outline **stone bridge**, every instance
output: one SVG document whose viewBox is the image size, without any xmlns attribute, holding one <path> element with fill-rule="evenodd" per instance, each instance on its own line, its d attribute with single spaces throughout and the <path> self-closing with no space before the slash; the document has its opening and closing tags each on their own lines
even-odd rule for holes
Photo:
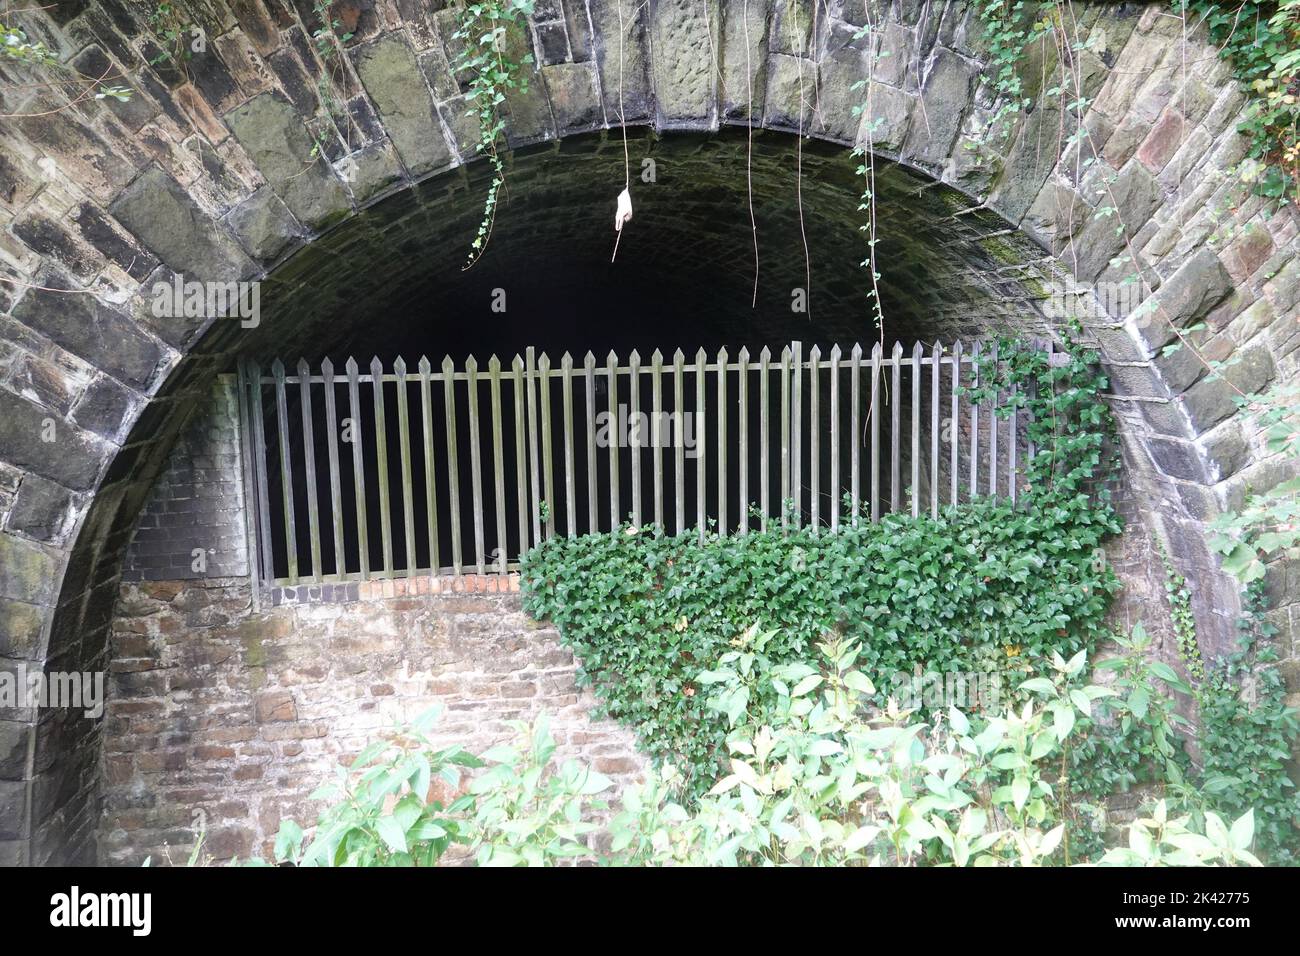
<svg viewBox="0 0 1300 956">
<path fill-rule="evenodd" d="M 882 301 L 892 337 L 948 338 L 989 328 L 1045 328 L 1052 289 L 1117 281 L 1138 269 L 1160 305 L 1136 315 L 1122 304 L 1087 322 L 1111 369 L 1127 474 L 1148 525 L 1192 582 L 1201 638 L 1211 653 L 1228 645 L 1240 598 L 1205 545 L 1205 521 L 1295 471 L 1295 463 L 1271 458 L 1238 413 L 1229 381 L 1247 393 L 1296 374 L 1300 358 L 1300 268 L 1293 211 L 1270 212 L 1225 175 L 1243 156 L 1242 95 L 1211 47 L 1161 3 L 1083 3 L 1072 7 L 1086 50 L 1040 49 L 1026 73 L 1032 107 L 993 143 L 982 133 L 1002 104 L 983 66 L 988 56 L 973 4 L 959 0 L 538 0 L 526 34 L 510 34 L 511 50 L 533 54 L 529 86 L 507 100 L 507 188 L 482 265 L 460 273 L 489 179 L 454 62 L 456 7 L 441 0 L 339 0 L 331 8 L 351 34 L 343 53 L 322 59 L 311 0 L 198 0 L 178 6 L 208 42 L 188 60 L 161 61 L 144 3 L 56 0 L 19 17 L 27 32 L 87 76 L 122 76 L 131 98 L 57 100 L 36 74 L 4 64 L 0 101 L 0 662 L 65 670 L 104 670 L 125 554 L 148 496 L 189 416 L 239 354 L 297 354 L 395 336 L 384 318 L 423 302 L 439 317 L 432 338 L 491 321 L 487 295 L 505 276 L 542 296 L 554 292 L 563 261 L 608 262 L 614 197 L 630 171 L 638 211 L 619 252 L 621 271 L 599 288 L 613 309 L 648 312 L 647 301 L 697 312 L 720 331 L 789 314 L 790 289 L 808 285 L 823 328 L 872 338 L 854 146 L 866 146 L 875 169 Z M 93 859 L 103 773 L 103 724 L 60 710 L 0 712 L 0 862 L 38 864 Z M 153 285 L 178 275 L 205 280 L 263 279 L 261 324 L 157 318 L 149 307 Z M 1284 653 L 1293 653 L 1300 569 L 1278 562 L 1266 582 Z M 1234 360 L 1223 376 L 1210 376 L 1188 349 L 1164 356 L 1176 325 L 1205 322 L 1193 338 L 1209 360 Z M 752 194 L 760 249 L 760 305 L 752 312 Z M 827 254 L 805 264 L 800 232 Z M 1079 94 L 1088 101 L 1082 121 L 1068 106 Z M 657 160 L 659 175 L 642 180 L 643 160 Z M 1060 94 L 1062 71 L 1077 89 Z"/>
</svg>

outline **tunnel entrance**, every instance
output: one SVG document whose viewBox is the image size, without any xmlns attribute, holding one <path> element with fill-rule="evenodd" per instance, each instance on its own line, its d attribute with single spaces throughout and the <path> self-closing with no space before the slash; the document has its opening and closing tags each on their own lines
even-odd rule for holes
<svg viewBox="0 0 1300 956">
<path fill-rule="evenodd" d="M 842 148 L 775 132 L 631 134 L 628 168 L 620 136 L 591 135 L 514 153 L 487 253 L 465 272 L 452 237 L 472 235 L 480 177 L 471 169 L 464 184 L 430 183 L 386 200 L 277 269 L 266 282 L 262 326 L 249 338 L 241 373 L 252 507 L 250 549 L 265 581 L 344 580 L 436 569 L 505 570 L 543 536 L 607 530 L 623 522 L 743 533 L 772 519 L 828 525 L 856 512 L 928 511 L 998 487 L 1012 495 L 1020 431 L 1005 424 L 999 445 L 991 412 L 958 407 L 957 396 L 972 374 L 971 348 L 990 330 L 1043 331 L 1033 301 L 1038 250 L 965 197 L 901 165 L 881 161 L 874 171 L 878 291 L 872 289 L 860 200 L 866 181 L 860 161 Z M 635 215 L 613 252 L 612 197 L 630 169 Z M 634 420 L 668 431 L 641 436 Z M 874 294 L 887 321 L 875 328 Z"/>
</svg>

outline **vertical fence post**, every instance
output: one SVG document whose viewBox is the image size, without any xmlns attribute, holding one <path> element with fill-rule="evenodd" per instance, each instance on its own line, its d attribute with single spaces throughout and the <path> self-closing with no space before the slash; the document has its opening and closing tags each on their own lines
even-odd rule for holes
<svg viewBox="0 0 1300 956">
<path fill-rule="evenodd" d="M 894 513 L 900 511 L 901 499 L 901 373 L 903 350 L 901 343 L 896 341 L 892 352 L 891 371 L 891 392 L 889 398 L 891 413 L 891 486 L 890 490 L 891 504 L 890 511 Z"/>
<path fill-rule="evenodd" d="M 989 481 L 988 486 L 990 496 L 996 500 L 998 493 L 998 452 L 999 448 L 998 431 L 999 433 L 997 410 L 999 399 L 999 393 L 995 387 L 990 403 L 989 426 Z M 995 385 L 1000 375 L 998 348 L 998 344 L 995 340 L 991 349 L 991 358 Z"/>
<path fill-rule="evenodd" d="M 517 353 L 512 362 L 515 452 L 518 532 L 520 557 L 529 550 L 529 489 L 527 471 L 527 434 L 525 410 L 525 391 L 528 387 L 523 360 Z"/>
<path fill-rule="evenodd" d="M 922 377 L 923 347 L 919 341 L 914 344 L 911 365 L 912 370 L 911 381 L 912 400 L 911 419 L 911 485 L 910 494 L 913 518 L 920 515 L 920 461 L 921 457 L 920 442 L 921 383 Z"/>
<path fill-rule="evenodd" d="M 460 515 L 461 510 L 458 453 L 458 432 L 455 395 L 455 373 L 453 360 L 446 354 L 442 364 L 442 380 L 444 385 L 446 436 L 448 467 L 449 509 L 453 572 L 459 576 L 463 572 Z"/>
<path fill-rule="evenodd" d="M 936 519 L 938 515 L 940 494 L 939 469 L 940 418 L 940 377 L 943 349 L 942 343 L 935 341 L 931 358 L 931 469 L 930 481 L 931 491 L 931 516 Z"/>
<path fill-rule="evenodd" d="M 684 459 L 685 453 L 686 415 L 684 403 L 684 395 L 685 357 L 681 349 L 677 349 L 673 354 L 674 408 L 674 431 L 677 438 L 674 450 L 675 534 L 681 534 L 685 529 L 685 474 Z"/>
<path fill-rule="evenodd" d="M 385 575 L 391 576 L 393 571 L 393 558 L 391 522 L 391 491 L 389 477 L 387 447 L 388 430 L 386 426 L 385 401 L 383 390 L 383 369 L 379 357 L 373 356 L 370 366 L 375 422 L 375 440 L 378 469 L 377 481 L 379 495 L 383 567 Z"/>
<path fill-rule="evenodd" d="M 880 464 L 879 445 L 880 423 L 882 412 L 879 401 L 881 380 L 882 346 L 878 340 L 872 347 L 872 377 L 870 394 L 871 448 L 870 464 L 871 472 L 871 501 L 870 516 L 873 523 L 879 522 L 880 516 Z"/>
<path fill-rule="evenodd" d="M 810 527 L 814 534 L 820 534 L 820 436 L 821 432 L 820 411 L 820 372 L 821 352 L 819 346 L 815 345 L 809 350 L 809 408 L 810 478 Z"/>
<path fill-rule="evenodd" d="M 542 353 L 537 360 L 537 371 L 540 389 L 539 415 L 540 419 L 544 500 L 548 505 L 545 526 L 545 532 L 547 539 L 555 535 L 555 517 L 558 504 L 555 493 L 553 471 L 554 458 L 552 429 L 553 425 L 551 410 L 551 363 L 546 353 Z"/>
<path fill-rule="evenodd" d="M 663 489 L 663 444 L 665 437 L 662 432 L 663 407 L 662 396 L 662 378 L 663 356 L 659 349 L 655 349 L 651 356 L 652 370 L 652 421 L 653 475 L 654 523 L 661 531 L 664 526 Z M 675 440 L 680 440 L 680 435 L 673 435 Z"/>
<path fill-rule="evenodd" d="M 490 386 L 491 418 L 494 472 L 494 505 L 496 521 L 496 559 L 498 573 L 505 575 L 508 569 L 508 543 L 506 525 L 506 508 L 501 383 L 501 362 L 495 353 L 490 356 L 488 364 Z"/>
<path fill-rule="evenodd" d="M 575 466 L 573 423 L 573 406 L 572 386 L 573 358 L 566 350 L 561 357 L 564 470 L 566 513 L 566 533 L 569 538 L 576 537 L 576 509 Z"/>
<path fill-rule="evenodd" d="M 322 578 L 321 557 L 321 543 L 315 458 L 314 425 L 312 413 L 311 378 L 310 367 L 305 358 L 300 358 L 297 368 L 299 383 L 304 455 L 304 479 L 306 486 L 308 509 L 309 543 L 313 583 L 320 583 Z"/>
<path fill-rule="evenodd" d="M 341 582 L 346 576 L 346 565 L 338 439 L 338 431 L 334 368 L 332 363 L 327 357 L 321 363 L 326 415 L 327 445 L 335 572 Z"/>
<path fill-rule="evenodd" d="M 606 371 L 608 383 L 607 408 L 608 414 L 607 433 L 608 437 L 610 486 L 609 493 L 609 505 L 611 533 L 616 532 L 621 523 L 619 456 L 621 433 L 618 399 L 618 358 L 611 349 L 606 358 Z"/>
<path fill-rule="evenodd" d="M 780 513 L 780 522 L 782 529 L 788 528 L 790 523 L 790 510 L 787 505 L 790 495 L 791 456 L 790 451 L 791 423 L 791 392 L 790 371 L 792 352 L 791 347 L 785 346 L 781 354 L 780 375 L 781 388 L 780 407 L 781 433 L 780 470 L 780 485 L 781 497 L 778 506 Z"/>
<path fill-rule="evenodd" d="M 719 350 L 717 361 L 717 445 L 718 449 L 717 464 L 717 488 L 718 534 L 723 537 L 727 536 L 729 528 L 727 510 L 727 425 L 728 421 L 726 380 L 727 376 L 728 351 L 724 347 Z"/>
<path fill-rule="evenodd" d="M 1017 446 L 1019 441 L 1017 422 L 1017 399 L 1018 389 L 1013 380 L 1010 386 L 1008 397 L 1010 409 L 1008 420 L 1009 441 L 1008 450 L 1008 463 L 1007 476 L 1010 500 L 1014 506 L 1017 500 Z"/>
<path fill-rule="evenodd" d="M 369 545 L 364 464 L 359 392 L 359 368 L 354 358 L 350 356 L 345 365 L 348 387 L 350 424 L 350 440 L 352 447 L 354 490 L 358 532 L 359 572 L 363 581 L 370 579 Z"/>
<path fill-rule="evenodd" d="M 949 430 L 950 442 L 950 504 L 955 506 L 958 502 L 959 442 L 959 407 L 960 375 L 963 347 L 959 339 L 955 344 L 951 358 L 951 385 Z"/>
<path fill-rule="evenodd" d="M 749 354 L 747 347 L 742 347 L 738 353 L 738 474 L 738 533 L 745 536 L 749 531 L 748 447 L 748 400 Z"/>
<path fill-rule="evenodd" d="M 595 409 L 596 396 L 595 375 L 595 355 L 589 350 L 584 357 L 586 429 L 587 483 L 588 525 L 588 532 L 594 534 L 599 532 L 597 467 Z"/>
<path fill-rule="evenodd" d="M 792 369 L 791 423 L 791 492 L 795 502 L 793 513 L 793 522 L 796 529 L 802 526 L 803 483 L 802 466 L 802 394 L 803 360 L 802 342 L 794 340 L 791 347 Z"/>
<path fill-rule="evenodd" d="M 280 475 L 284 516 L 284 527 L 288 567 L 288 578 L 291 586 L 299 581 L 299 566 L 297 548 L 295 508 L 293 489 L 292 467 L 288 436 L 288 421 L 285 382 L 285 370 L 282 362 L 277 358 L 272 365 L 276 399 L 278 443 L 281 469 Z"/>
<path fill-rule="evenodd" d="M 837 343 L 830 352 L 830 443 L 831 469 L 829 479 L 831 493 L 830 516 L 830 525 L 832 533 L 839 533 L 840 489 L 840 372 L 841 350 Z"/>
<path fill-rule="evenodd" d="M 484 520 L 483 509 L 481 450 L 481 431 L 479 418 L 478 365 L 476 358 L 471 354 L 465 361 L 467 388 L 468 426 L 471 467 L 471 496 L 473 511 L 474 554 L 476 571 L 480 576 L 486 573 Z"/>
<path fill-rule="evenodd" d="M 769 347 L 764 346 L 760 352 L 760 437 L 760 530 L 766 533 L 770 512 L 770 447 L 769 386 L 771 355 Z"/>
<path fill-rule="evenodd" d="M 1043 351 L 1047 353 L 1050 362 L 1050 340 L 1046 341 L 1035 337 L 1029 346 L 1036 352 Z M 1029 399 L 1031 403 L 1038 397 L 1038 376 L 1032 376 L 1029 383 Z M 1034 441 L 1030 437 L 1027 447 L 1026 467 L 1031 463 L 1036 453 L 1036 447 Z"/>
<path fill-rule="evenodd" d="M 430 558 L 430 575 L 436 575 L 440 568 L 437 513 L 436 474 L 433 444 L 433 420 L 431 378 L 432 366 L 427 356 L 422 356 L 418 364 L 420 380 L 423 448 L 427 529 Z"/>
<path fill-rule="evenodd" d="M 970 402 L 971 413 L 970 417 L 971 425 L 970 454 L 969 467 L 970 485 L 969 492 L 972 502 L 978 495 L 979 409 L 979 401 Z M 971 385 L 972 389 L 979 388 L 980 379 L 981 343 L 978 339 L 973 345 L 971 358 L 972 366 Z"/>
<path fill-rule="evenodd" d="M 526 377 L 525 384 L 527 400 L 527 424 L 529 459 L 529 466 L 531 481 L 532 540 L 534 545 L 542 542 L 540 470 L 538 455 L 537 404 L 536 393 L 536 360 L 534 347 L 526 348 Z"/>
<path fill-rule="evenodd" d="M 851 378 L 850 393 L 851 412 L 850 417 L 850 485 L 852 526 L 857 528 L 861 502 L 861 449 L 864 437 L 861 430 L 861 373 L 862 351 L 861 343 L 855 343 L 850 354 L 850 374 Z"/>
<path fill-rule="evenodd" d="M 629 431 L 632 509 L 632 523 L 637 528 L 641 527 L 642 509 L 641 466 L 641 444 L 646 438 L 640 432 L 640 356 L 637 350 L 633 349 L 629 357 Z"/>
<path fill-rule="evenodd" d="M 396 383 L 399 426 L 399 447 L 402 488 L 404 542 L 405 559 L 404 568 L 406 577 L 412 577 L 416 570 L 414 523 L 414 500 L 413 473 L 411 455 L 409 401 L 407 386 L 407 367 L 404 359 L 399 356 L 393 364 Z"/>
<path fill-rule="evenodd" d="M 262 605 L 261 596 L 263 573 L 260 566 L 259 539 L 256 517 L 259 511 L 255 461 L 264 455 L 266 451 L 254 441 L 250 408 L 248 363 L 242 360 L 237 363 L 237 401 L 240 443 L 241 471 L 243 490 L 245 525 L 245 543 L 254 611 L 260 610 Z"/>
<path fill-rule="evenodd" d="M 697 443 L 698 455 L 696 461 L 697 470 L 696 479 L 698 533 L 700 542 L 704 542 L 707 531 L 706 486 L 707 436 L 706 421 L 706 384 L 707 358 L 704 348 L 699 348 L 696 357 L 696 420 L 699 433 Z"/>
</svg>

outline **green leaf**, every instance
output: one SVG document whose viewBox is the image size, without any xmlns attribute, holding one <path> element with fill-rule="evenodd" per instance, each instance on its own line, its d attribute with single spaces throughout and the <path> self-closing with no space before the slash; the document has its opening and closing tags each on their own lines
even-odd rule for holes
<svg viewBox="0 0 1300 956">
<path fill-rule="evenodd" d="M 407 851 L 406 834 L 405 829 L 393 816 L 384 816 L 377 820 L 375 826 L 378 834 L 391 851 L 403 853 Z"/>
</svg>

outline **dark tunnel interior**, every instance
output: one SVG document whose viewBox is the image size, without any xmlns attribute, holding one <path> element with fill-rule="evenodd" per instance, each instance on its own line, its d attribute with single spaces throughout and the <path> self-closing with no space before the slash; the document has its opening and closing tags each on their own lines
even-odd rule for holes
<svg viewBox="0 0 1300 956">
<path fill-rule="evenodd" d="M 280 265 L 264 284 L 258 326 L 244 355 L 260 363 L 262 423 L 266 446 L 262 522 L 273 530 L 264 562 L 276 578 L 292 577 L 286 540 L 292 536 L 299 577 L 316 571 L 309 518 L 314 485 L 321 573 L 350 573 L 388 569 L 491 565 L 503 549 L 510 563 L 525 549 L 535 517 L 544 530 L 604 531 L 629 518 L 677 528 L 675 449 L 617 450 L 618 482 L 604 444 L 589 458 L 587 433 L 597 415 L 634 404 L 627 366 L 634 351 L 645 369 L 658 349 L 663 361 L 660 409 L 674 411 L 674 352 L 684 352 L 683 410 L 704 434 L 683 461 L 681 528 L 719 513 L 718 469 L 725 456 L 728 489 L 736 489 L 744 458 L 749 501 L 727 501 L 730 530 L 758 501 L 766 469 L 768 514 L 779 515 L 787 495 L 803 521 L 816 509 L 824 522 L 848 488 L 853 444 L 863 460 L 860 497 L 870 494 L 869 380 L 861 379 L 857 435 L 852 434 L 850 349 L 860 342 L 867 363 L 874 345 L 951 343 L 1013 321 L 1024 325 L 1026 291 L 1014 262 L 1028 260 L 1035 250 L 1009 246 L 1003 221 L 899 165 L 876 169 L 878 261 L 884 330 L 876 329 L 863 221 L 861 159 L 822 143 L 781 134 L 732 134 L 630 134 L 629 165 L 634 214 L 614 254 L 613 210 L 625 174 L 622 138 L 593 135 L 512 154 L 486 254 L 467 271 L 464 257 L 482 214 L 483 172 L 450 174 L 384 200 Z M 798 440 L 805 480 L 783 493 L 778 420 L 781 352 L 797 340 L 803 352 L 841 348 L 841 369 L 822 369 L 815 389 L 806 372 Z M 518 431 L 511 362 L 529 350 L 556 370 L 548 381 L 552 451 L 541 455 L 541 517 L 526 491 L 533 479 L 525 428 Z M 450 417 L 439 382 L 432 383 L 427 427 L 417 363 L 427 355 L 435 376 L 448 356 L 459 373 L 471 355 L 484 373 L 493 354 L 501 360 L 499 463 L 493 439 L 493 385 L 477 383 L 477 430 L 471 421 L 469 384 L 459 381 Z M 769 452 L 764 463 L 760 431 L 762 374 L 748 372 L 743 451 L 738 369 L 729 372 L 726 398 L 718 394 L 716 373 L 706 372 L 702 405 L 697 397 L 697 349 L 713 364 L 724 347 L 732 364 L 743 346 L 754 363 L 765 346 L 771 352 Z M 895 395 L 887 375 L 881 385 L 881 446 L 900 445 L 903 507 L 910 493 L 912 368 L 904 368 Z M 295 366 L 304 357 L 318 378 L 323 358 L 334 365 L 332 429 L 323 381 L 311 384 L 311 413 L 305 420 Z M 378 411 L 367 375 L 376 356 L 389 376 L 398 357 L 407 367 L 405 458 L 398 383 L 385 382 Z M 919 426 L 929 429 L 934 394 L 949 409 L 953 383 L 921 367 Z M 563 357 L 571 355 L 572 452 L 565 443 Z M 880 465 L 880 506 L 889 511 L 895 482 L 888 460 Z M 642 373 L 635 402 L 648 414 L 654 405 L 652 376 Z M 278 357 L 287 368 L 282 410 L 269 365 Z M 357 406 L 345 380 L 348 359 L 358 363 Z M 547 398 L 539 385 L 528 413 L 542 418 Z M 612 402 L 606 364 L 610 352 L 619 360 Z M 831 378 L 839 379 L 838 422 L 831 421 Z M 597 367 L 589 390 L 583 374 L 588 351 Z M 337 442 L 345 419 L 361 442 Z M 900 404 L 902 435 L 893 435 L 892 402 Z M 815 455 L 821 480 L 816 491 L 806 481 Z M 834 461 L 827 436 L 836 429 L 843 438 Z M 341 535 L 347 557 L 340 568 L 333 539 Z M 719 443 L 720 409 L 725 409 L 727 436 Z M 426 486 L 426 461 L 432 464 L 436 489 Z M 638 516 L 632 498 L 639 479 L 642 506 Z M 557 462 L 552 482 L 546 482 L 545 461 Z M 478 444 L 478 495 L 471 450 Z M 660 487 L 661 512 L 654 509 L 653 487 Z"/>
</svg>

